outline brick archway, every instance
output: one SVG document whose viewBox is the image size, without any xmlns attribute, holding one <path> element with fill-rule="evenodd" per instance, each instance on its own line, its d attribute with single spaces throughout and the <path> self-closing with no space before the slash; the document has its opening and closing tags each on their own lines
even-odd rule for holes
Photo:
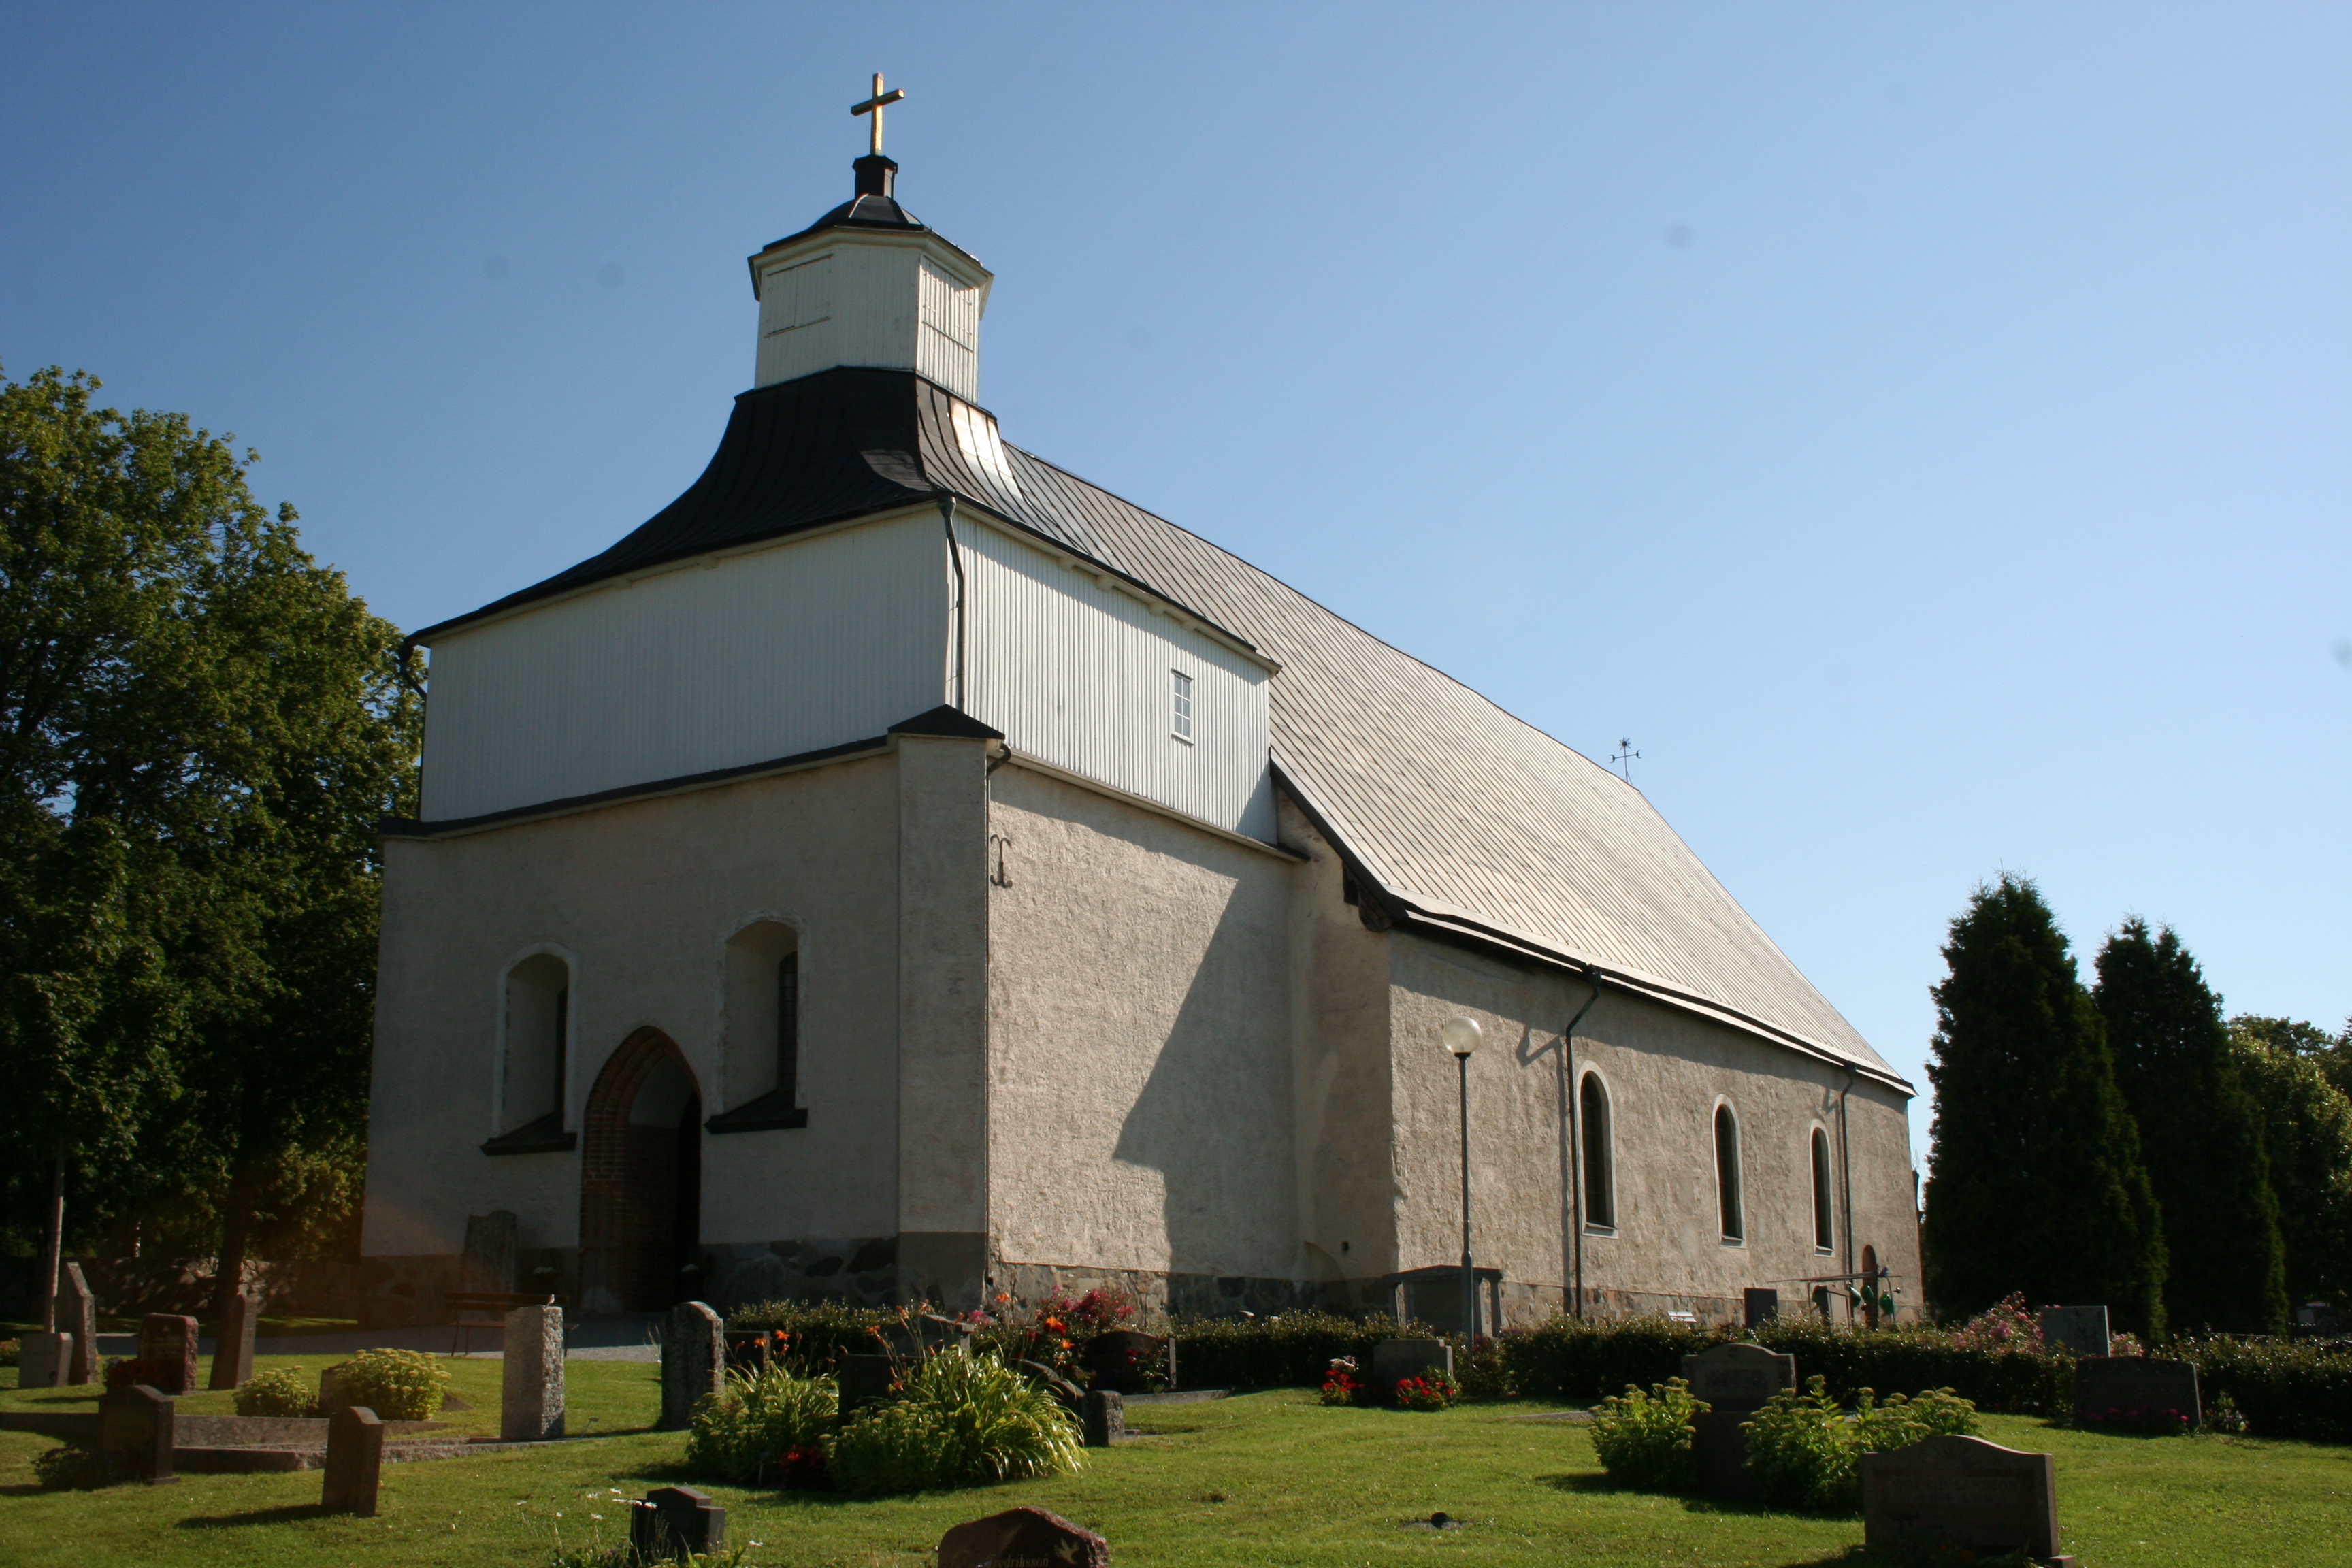
<svg viewBox="0 0 2352 1568">
<path fill-rule="evenodd" d="M 588 1099 L 583 1121 L 580 1233 L 581 1310 L 587 1315 L 659 1310 L 693 1293 L 684 1267 L 698 1261 L 701 1120 L 698 1085 L 678 1046 L 664 1033 L 648 1026 L 631 1034 L 604 1063 Z"/>
</svg>

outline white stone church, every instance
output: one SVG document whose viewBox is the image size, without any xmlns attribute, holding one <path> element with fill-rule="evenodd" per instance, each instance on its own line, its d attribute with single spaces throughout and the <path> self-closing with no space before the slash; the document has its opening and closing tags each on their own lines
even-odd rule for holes
<svg viewBox="0 0 2352 1568">
<path fill-rule="evenodd" d="M 980 331 L 992 275 L 895 201 L 892 161 L 857 159 L 855 198 L 749 258 L 759 314 L 756 369 L 703 476 L 659 514 L 573 568 L 414 636 L 432 655 L 420 820 L 388 823 L 365 1236 L 374 1322 L 437 1319 L 473 1215 L 519 1215 L 523 1277 L 588 1314 L 789 1296 L 973 1306 L 1113 1281 L 1175 1311 L 1271 1311 L 1304 1302 L 1457 1323 L 1462 1212 L 1457 1067 L 1440 1035 L 1457 1017 L 1480 1026 L 1467 1074 L 1474 1259 L 1507 1326 L 1561 1311 L 1738 1314 L 1746 1288 L 1811 1305 L 1826 1280 L 1881 1269 L 1906 1310 L 1919 1300 L 1907 1083 L 1840 1016 L 1630 784 L 1209 542 L 1007 442 L 978 399 Z"/>
</svg>

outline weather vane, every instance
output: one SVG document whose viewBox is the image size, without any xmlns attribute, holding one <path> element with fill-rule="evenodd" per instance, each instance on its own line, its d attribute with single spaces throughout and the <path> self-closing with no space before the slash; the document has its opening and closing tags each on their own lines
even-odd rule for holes
<svg viewBox="0 0 2352 1568">
<path fill-rule="evenodd" d="M 871 155 L 878 156 L 883 153 L 884 124 L 884 109 L 886 105 L 901 100 L 906 96 L 903 89 L 884 90 L 884 76 L 877 72 L 872 77 L 872 97 L 851 109 L 854 116 L 871 114 Z"/>
<path fill-rule="evenodd" d="M 1641 758 L 1642 753 L 1637 750 L 1633 749 L 1630 738 L 1620 738 L 1618 752 L 1612 754 L 1611 761 L 1620 766 L 1621 773 L 1630 784 L 1630 760 Z"/>
</svg>

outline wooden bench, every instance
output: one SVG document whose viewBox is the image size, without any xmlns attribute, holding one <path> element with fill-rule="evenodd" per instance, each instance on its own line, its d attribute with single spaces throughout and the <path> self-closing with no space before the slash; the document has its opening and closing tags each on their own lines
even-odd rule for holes
<svg viewBox="0 0 2352 1568">
<path fill-rule="evenodd" d="M 549 1294 L 502 1292 L 452 1292 L 445 1293 L 445 1303 L 453 1315 L 452 1354 L 459 1353 L 459 1340 L 463 1338 L 466 1351 L 470 1351 L 472 1332 L 483 1330 L 502 1331 L 505 1314 L 519 1307 L 556 1305 L 555 1296 Z"/>
</svg>

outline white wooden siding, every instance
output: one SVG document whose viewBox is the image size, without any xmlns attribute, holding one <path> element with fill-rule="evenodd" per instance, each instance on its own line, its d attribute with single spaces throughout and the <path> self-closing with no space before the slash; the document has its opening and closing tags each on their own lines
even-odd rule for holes
<svg viewBox="0 0 2352 1568">
<path fill-rule="evenodd" d="M 443 821 L 779 758 L 866 738 L 947 700 L 948 564 L 938 514 L 928 510 L 915 517 L 884 521 L 658 573 L 450 634 L 434 647 L 424 765 L 423 816 Z"/>
<path fill-rule="evenodd" d="M 1271 842 L 1276 831 L 1268 753 L 1267 669 L 1080 569 L 995 528 L 966 521 L 958 524 L 970 585 L 968 702 L 972 714 L 1004 732 L 1016 751 L 1234 831 Z M 1178 671 L 1192 677 L 1193 730 L 1191 744 L 1172 734 L 1172 677 Z"/>
<path fill-rule="evenodd" d="M 764 386 L 842 365 L 916 371 L 964 398 L 976 398 L 979 331 L 990 277 L 952 258 L 950 247 L 929 236 L 863 236 L 842 230 L 760 259 L 761 322 L 754 385 Z"/>
<path fill-rule="evenodd" d="M 921 374 L 969 399 L 977 395 L 977 366 L 982 290 L 977 285 L 952 278 L 927 260 L 919 267 L 919 285 L 921 329 L 916 367 Z"/>
</svg>

